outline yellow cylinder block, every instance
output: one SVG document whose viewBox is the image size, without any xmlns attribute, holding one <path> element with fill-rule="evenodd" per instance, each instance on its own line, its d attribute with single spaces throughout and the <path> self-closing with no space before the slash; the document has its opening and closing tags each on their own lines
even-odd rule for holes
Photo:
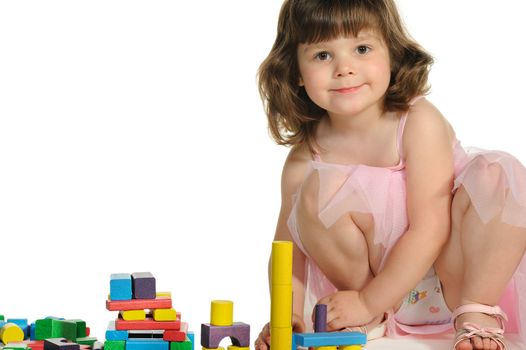
<svg viewBox="0 0 526 350">
<path fill-rule="evenodd" d="M 212 348 L 210 348 L 202 347 L 202 350 L 224 350 L 224 347 Z"/>
<path fill-rule="evenodd" d="M 211 325 L 216 326 L 233 326 L 233 302 L 226 300 L 215 300 L 211 302 Z"/>
<path fill-rule="evenodd" d="M 146 314 L 145 310 L 124 310 L 126 311 L 121 311 L 121 315 L 124 320 L 129 321 L 136 321 L 145 320 L 146 318 Z"/>
<path fill-rule="evenodd" d="M 293 246 L 292 242 L 288 241 L 274 241 L 272 245 L 271 272 L 271 281 L 272 285 L 277 284 L 292 284 L 292 260 Z"/>
<path fill-rule="evenodd" d="M 277 327 L 271 327 L 271 350 L 291 350 L 292 346 L 292 327 L 281 328 Z"/>
<path fill-rule="evenodd" d="M 0 329 L 0 341 L 4 343 L 5 344 L 7 344 L 11 342 L 19 342 L 24 340 L 24 333 L 21 328 L 17 325 L 13 323 L 7 323 L 2 327 Z"/>
<path fill-rule="evenodd" d="M 336 346 L 322 346 L 318 347 L 315 347 L 316 350 L 338 350 L 338 347 Z"/>
<path fill-rule="evenodd" d="M 273 327 L 290 327 L 292 323 L 292 285 L 272 285 L 271 288 L 271 318 L 270 325 Z"/>
</svg>

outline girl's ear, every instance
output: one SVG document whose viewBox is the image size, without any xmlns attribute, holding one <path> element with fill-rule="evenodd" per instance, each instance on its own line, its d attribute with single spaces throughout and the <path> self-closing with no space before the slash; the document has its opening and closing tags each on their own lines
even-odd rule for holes
<svg viewBox="0 0 526 350">
<path fill-rule="evenodd" d="M 299 77 L 299 80 L 298 85 L 300 86 L 304 86 L 305 85 L 303 80 L 302 77 Z"/>
</svg>

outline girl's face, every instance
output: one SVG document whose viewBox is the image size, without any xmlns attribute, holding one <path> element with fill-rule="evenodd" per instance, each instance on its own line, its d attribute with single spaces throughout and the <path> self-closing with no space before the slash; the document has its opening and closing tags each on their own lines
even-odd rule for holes
<svg viewBox="0 0 526 350">
<path fill-rule="evenodd" d="M 304 87 L 311 100 L 322 108 L 328 111 L 329 115 L 355 115 L 374 105 L 382 109 L 384 96 L 390 81 L 390 62 L 388 49 L 381 37 L 373 31 L 367 30 L 362 30 L 357 37 L 342 37 L 324 42 L 308 44 L 299 44 L 297 53 L 300 75 L 299 85 Z"/>
</svg>

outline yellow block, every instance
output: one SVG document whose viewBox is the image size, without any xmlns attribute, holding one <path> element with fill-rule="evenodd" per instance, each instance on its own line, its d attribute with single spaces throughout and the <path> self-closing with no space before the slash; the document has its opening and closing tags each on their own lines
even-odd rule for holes
<svg viewBox="0 0 526 350">
<path fill-rule="evenodd" d="M 224 350 L 224 347 L 212 348 L 210 348 L 202 347 L 202 350 Z"/>
<path fill-rule="evenodd" d="M 318 347 L 315 347 L 316 350 L 336 350 L 339 348 L 336 346 L 322 346 Z"/>
<path fill-rule="evenodd" d="M 271 350 L 291 350 L 292 346 L 292 327 L 279 328 L 277 327 L 271 327 Z"/>
<path fill-rule="evenodd" d="M 226 348 L 229 350 L 250 350 L 250 347 L 243 347 L 232 345 L 230 345 Z"/>
<path fill-rule="evenodd" d="M 213 300 L 211 303 L 211 325 L 216 326 L 233 326 L 233 302 L 226 300 Z"/>
<path fill-rule="evenodd" d="M 5 344 L 7 344 L 11 342 L 19 342 L 24 340 L 24 333 L 21 328 L 17 325 L 13 323 L 7 323 L 1 328 L 0 329 L 0 340 Z"/>
<path fill-rule="evenodd" d="M 288 241 L 274 241 L 272 245 L 271 278 L 271 285 L 280 284 L 292 284 L 292 260 L 293 246 L 292 242 Z"/>
<path fill-rule="evenodd" d="M 362 346 L 360 345 L 348 345 L 344 346 L 340 346 L 339 345 L 338 350 L 361 350 L 362 348 Z"/>
<path fill-rule="evenodd" d="M 271 314 L 270 327 L 290 327 L 292 324 L 292 285 L 271 285 Z"/>
<path fill-rule="evenodd" d="M 166 297 L 171 298 L 171 292 L 167 291 L 169 292 L 157 292 L 156 295 L 158 297 Z"/>
<path fill-rule="evenodd" d="M 176 311 L 173 307 L 169 309 L 157 309 L 153 310 L 153 317 L 155 321 L 175 321 L 176 319 Z"/>
<path fill-rule="evenodd" d="M 121 311 L 122 318 L 127 321 L 134 321 L 145 320 L 146 318 L 146 314 L 145 310 L 124 310 L 126 311 Z"/>
</svg>

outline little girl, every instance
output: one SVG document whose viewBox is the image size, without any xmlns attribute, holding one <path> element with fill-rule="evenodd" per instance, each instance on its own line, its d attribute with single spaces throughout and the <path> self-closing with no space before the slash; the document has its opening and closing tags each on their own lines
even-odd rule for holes
<svg viewBox="0 0 526 350">
<path fill-rule="evenodd" d="M 293 286 L 293 327 L 300 332 L 311 329 L 313 308 L 316 303 L 328 304 L 327 327 L 329 331 L 358 330 L 369 333 L 369 337 L 406 334 L 433 334 L 456 329 L 454 349 L 504 349 L 504 329 L 526 335 L 526 262 L 523 258 L 526 247 L 526 169 L 508 153 L 462 148 L 452 128 L 437 109 L 426 98 L 428 73 L 433 60 L 404 30 L 393 0 L 286 0 L 282 6 L 275 43 L 259 71 L 260 92 L 265 105 L 271 133 L 278 144 L 293 146 L 284 166 L 282 180 L 282 203 L 275 239 L 294 241 Z M 257 350 L 269 349 L 269 328 L 267 324 L 256 341 Z"/>
</svg>

